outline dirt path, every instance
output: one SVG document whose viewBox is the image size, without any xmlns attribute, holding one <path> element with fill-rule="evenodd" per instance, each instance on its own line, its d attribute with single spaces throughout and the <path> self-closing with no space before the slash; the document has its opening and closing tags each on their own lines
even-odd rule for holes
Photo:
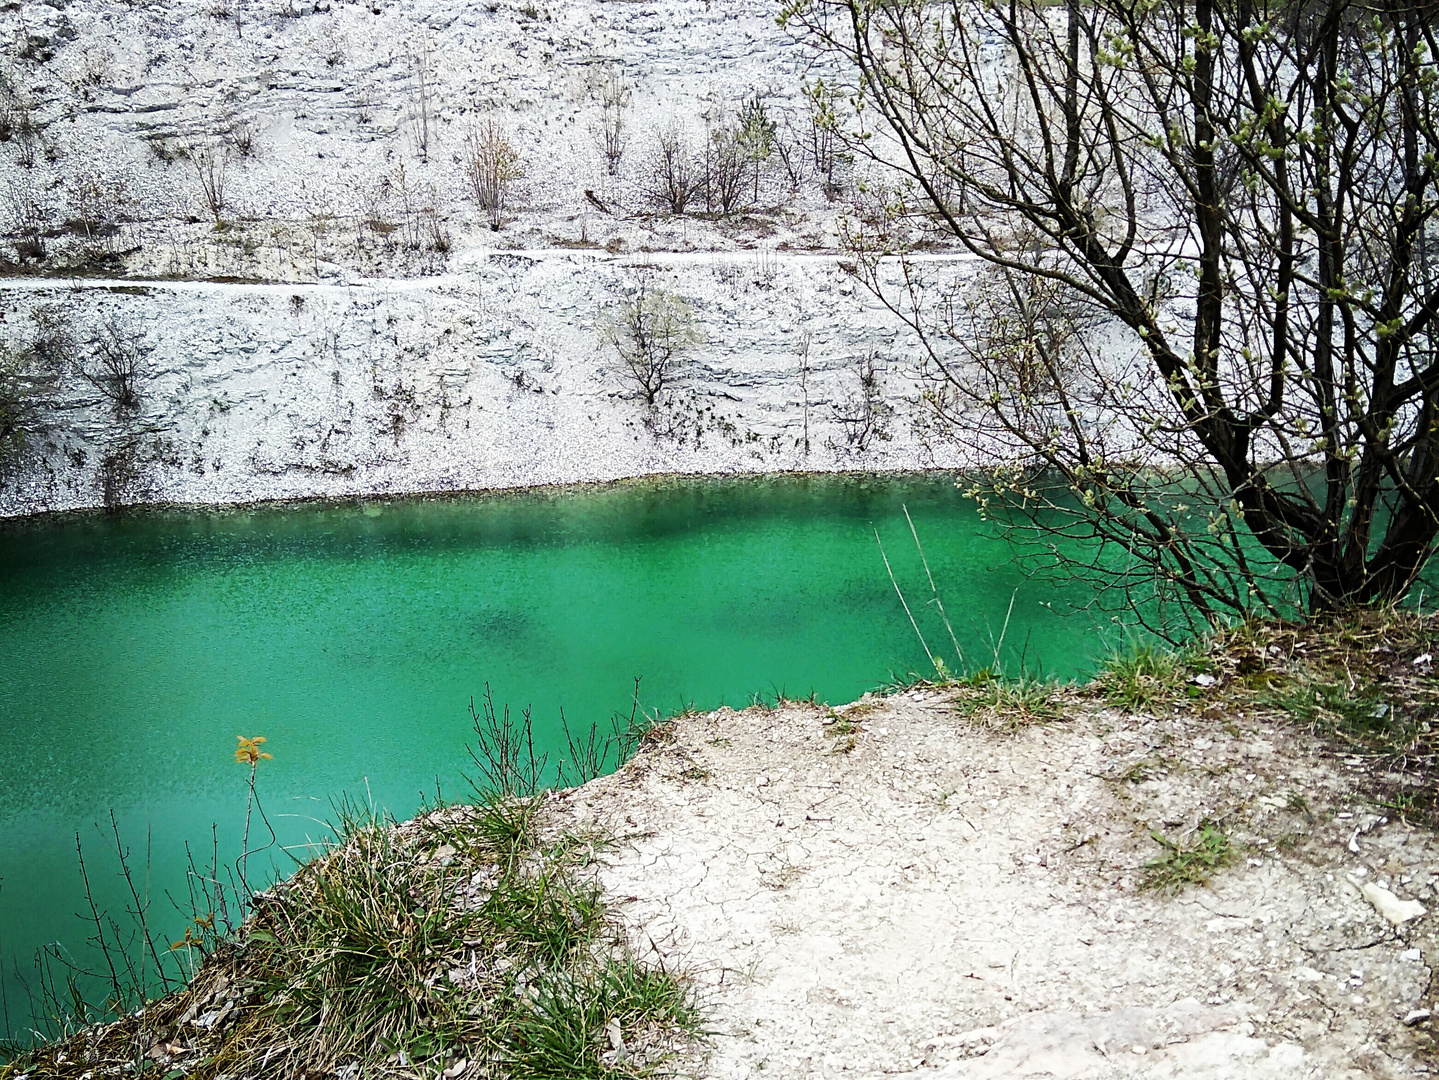
<svg viewBox="0 0 1439 1080">
<path fill-rule="evenodd" d="M 618 774 L 552 798 L 563 820 L 604 823 L 622 838 L 601 874 L 643 949 L 683 959 L 712 1005 L 713 1046 L 697 1070 L 707 1077 L 1122 1077 L 1382 1077 L 1426 1074 L 1431 974 L 1434 914 L 1392 926 L 1358 890 L 1370 881 L 1432 908 L 1439 860 L 1431 834 L 1382 817 L 1355 792 L 1357 770 L 1294 728 L 1247 719 L 1123 717 L 1076 696 L 1066 702 L 1071 719 L 1010 734 L 974 727 L 937 691 L 914 691 L 849 707 L 838 726 L 829 710 L 803 704 L 686 718 Z M 1148 862 L 1165 853 L 1150 832 L 1183 838 L 1206 819 L 1217 820 L 1235 852 L 1208 886 L 1189 885 L 1173 896 L 1140 888 Z"/>
<path fill-rule="evenodd" d="M 45 275 L 27 276 L 0 276 L 0 290 L 9 291 L 54 292 L 58 290 L 135 291 L 197 293 L 229 297 L 277 295 L 287 298 L 295 294 L 348 295 L 366 291 L 386 294 L 440 291 L 473 284 L 473 273 L 492 260 L 503 266 L 542 263 L 603 263 L 629 267 L 708 270 L 729 265 L 746 270 L 761 256 L 773 267 L 834 267 L 848 258 L 839 251 L 797 251 L 749 248 L 734 250 L 665 251 L 617 254 L 600 249 L 571 248 L 501 249 L 476 247 L 460 252 L 452 259 L 454 270 L 443 274 L 402 277 L 371 277 L 358 274 L 344 281 L 266 281 L 166 278 Z M 906 256 L 907 264 L 926 266 L 977 266 L 978 258 L 964 252 L 919 252 Z M 899 267 L 899 257 L 886 257 L 880 261 L 887 267 Z"/>
</svg>

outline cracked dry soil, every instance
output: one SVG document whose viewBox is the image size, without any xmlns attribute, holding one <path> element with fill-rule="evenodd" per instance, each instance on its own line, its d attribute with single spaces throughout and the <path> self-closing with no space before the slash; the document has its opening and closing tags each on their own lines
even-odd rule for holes
<svg viewBox="0 0 1439 1080">
<path fill-rule="evenodd" d="M 1429 1074 L 1434 1057 L 1428 1021 L 1412 1014 L 1431 1006 L 1439 857 L 1432 834 L 1379 811 L 1364 797 L 1364 763 L 1342 757 L 1295 725 L 1237 714 L 1222 725 L 1193 716 L 1125 716 L 1066 690 L 1064 720 L 1007 734 L 972 725 L 955 711 L 952 691 L 916 689 L 838 710 L 799 703 L 685 717 L 652 733 L 645 751 L 616 774 L 550 797 L 563 824 L 600 824 L 620 839 L 598 872 L 639 947 L 689 970 L 708 1004 L 712 1040 L 688 1065 L 709 1077 L 1214 1078 L 1388 1077 Z M 1146 863 L 1165 853 L 1151 833 L 1181 838 L 1203 821 L 1218 821 L 1235 847 L 1232 863 L 1174 895 L 1142 888 Z M 1432 911 L 1394 927 L 1360 894 L 1368 881 Z"/>
</svg>

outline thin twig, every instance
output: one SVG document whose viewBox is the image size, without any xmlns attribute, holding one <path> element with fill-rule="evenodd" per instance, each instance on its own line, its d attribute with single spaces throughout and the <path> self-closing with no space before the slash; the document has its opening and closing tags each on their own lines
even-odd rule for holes
<svg viewBox="0 0 1439 1080">
<path fill-rule="evenodd" d="M 921 633 L 894 575 L 877 532 L 872 526 L 877 544 L 891 581 L 913 628 L 935 671 L 939 672 L 940 668 Z"/>
<path fill-rule="evenodd" d="M 111 954 L 102 919 L 95 901 L 83 855 L 83 847 L 78 831 L 76 837 L 77 856 L 85 897 L 90 910 L 90 919 L 96 927 L 96 941 L 100 948 L 108 969 L 115 1000 L 119 1002 L 124 1000 L 120 979 Z"/>
<path fill-rule="evenodd" d="M 902 508 L 905 515 L 929 582 L 934 600 L 950 638 L 955 651 L 960 671 L 964 669 L 964 659 L 963 654 L 946 613 L 934 582 L 915 527 L 906 505 L 902 503 Z"/>
<path fill-rule="evenodd" d="M 1001 669 L 1000 656 L 1010 621 L 1017 592 L 1017 587 L 1012 593 L 1005 619 L 998 641 L 994 646 L 993 655 L 993 670 L 998 673 Z"/>
</svg>

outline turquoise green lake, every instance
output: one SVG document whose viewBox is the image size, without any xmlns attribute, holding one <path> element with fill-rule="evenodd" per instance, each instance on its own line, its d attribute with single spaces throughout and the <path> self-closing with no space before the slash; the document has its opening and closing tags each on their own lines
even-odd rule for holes
<svg viewBox="0 0 1439 1080">
<path fill-rule="evenodd" d="M 464 795 L 469 699 L 490 684 L 496 703 L 532 708 L 537 735 L 553 759 L 562 755 L 559 709 L 577 729 L 628 712 L 635 675 L 646 710 L 740 706 L 781 695 L 843 702 L 900 676 L 931 671 L 886 573 L 873 532 L 877 531 L 929 645 L 956 667 L 901 508 L 907 504 L 970 668 L 987 665 L 1013 599 L 1003 659 L 1064 678 L 1083 675 L 1122 635 L 1106 618 L 1077 611 L 1090 595 L 1027 580 L 947 476 L 669 481 L 498 496 L 61 518 L 0 526 L 0 929 L 7 1017 L 14 1030 L 26 1026 L 35 950 L 54 941 L 82 958 L 87 931 L 74 847 L 80 835 L 100 901 L 119 913 L 125 903 L 115 861 L 97 827 L 113 811 L 148 884 L 152 918 L 177 938 L 186 922 L 165 896 L 185 894 L 185 842 L 208 853 L 213 823 L 227 859 L 237 853 L 245 805 L 245 769 L 233 761 L 237 735 L 267 737 L 258 786 L 283 844 L 301 852 L 342 792 L 405 817 L 439 787 L 447 797 Z M 269 873 L 271 852 L 251 867 Z"/>
</svg>

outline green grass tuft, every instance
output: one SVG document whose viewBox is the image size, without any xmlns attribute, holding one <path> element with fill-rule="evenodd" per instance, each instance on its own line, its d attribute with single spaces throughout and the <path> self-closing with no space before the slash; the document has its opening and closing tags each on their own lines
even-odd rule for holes
<svg viewBox="0 0 1439 1080">
<path fill-rule="evenodd" d="M 535 988 L 533 1006 L 517 1019 L 513 1050 L 505 1058 L 514 1080 L 605 1080 L 643 1075 L 636 1067 L 636 1055 L 642 1053 L 657 1029 L 677 1029 L 693 1035 L 700 1033 L 701 1017 L 687 988 L 669 973 L 644 967 L 630 960 L 610 960 L 596 971 L 579 975 L 563 973 L 543 979 Z M 620 1034 L 617 1046 L 608 1033 L 616 1026 Z"/>
<path fill-rule="evenodd" d="M 1180 695 L 1185 679 L 1185 656 L 1150 643 L 1136 643 L 1132 647 L 1112 655 L 1102 663 L 1097 683 L 1107 703 L 1130 713 L 1145 712 L 1170 703 Z"/>
<path fill-rule="evenodd" d="M 1396 727 L 1391 709 L 1373 685 L 1365 683 L 1351 684 L 1341 680 L 1325 681 L 1302 682 L 1280 691 L 1273 691 L 1261 697 L 1261 703 L 1288 713 L 1297 721 L 1323 733 L 1383 744 L 1393 734 L 1401 744 L 1408 741 L 1409 733 Z"/>
<path fill-rule="evenodd" d="M 1144 864 L 1141 888 L 1175 894 L 1187 884 L 1205 884 L 1215 870 L 1229 864 L 1236 854 L 1230 841 L 1215 822 L 1202 822 L 1197 832 L 1184 841 L 1173 840 L 1156 831 L 1151 831 L 1151 837 L 1166 850 L 1163 855 Z"/>
<path fill-rule="evenodd" d="M 954 700 L 954 707 L 966 720 L 999 730 L 1014 731 L 1035 724 L 1052 721 L 1060 716 L 1059 683 L 1030 676 L 1007 679 L 986 671 L 965 680 Z"/>
</svg>

